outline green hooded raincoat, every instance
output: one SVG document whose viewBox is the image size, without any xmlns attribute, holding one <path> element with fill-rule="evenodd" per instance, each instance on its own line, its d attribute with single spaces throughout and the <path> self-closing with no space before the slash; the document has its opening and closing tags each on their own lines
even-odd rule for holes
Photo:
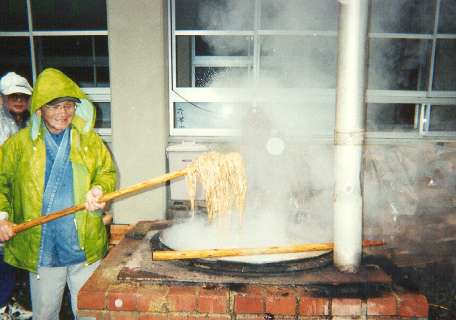
<svg viewBox="0 0 456 320">
<path fill-rule="evenodd" d="M 93 105 L 87 100 L 85 95 L 75 83 L 65 75 L 56 69 L 49 68 L 43 71 L 37 79 L 32 97 L 31 110 L 33 117 L 30 125 L 10 138 L 0 149 L 0 211 L 7 211 L 9 215 L 9 220 L 17 224 L 41 217 L 42 199 L 44 191 L 44 184 L 46 156 L 43 127 L 41 120 L 35 113 L 41 106 L 54 99 L 60 97 L 69 96 L 79 98 L 81 102 L 72 121 L 72 128 L 70 157 L 73 170 L 74 204 L 84 203 L 86 193 L 95 185 L 100 186 L 105 193 L 114 191 L 116 180 L 115 168 L 109 152 L 101 139 L 93 129 L 94 115 Z M 107 237 L 105 227 L 99 214 L 86 211 L 81 211 L 74 214 L 81 248 L 85 251 L 87 262 L 92 263 L 102 258 L 107 250 Z M 19 233 L 6 243 L 4 255 L 6 262 L 17 267 L 31 271 L 36 272 L 38 265 L 41 237 L 41 226 L 37 226 Z"/>
</svg>

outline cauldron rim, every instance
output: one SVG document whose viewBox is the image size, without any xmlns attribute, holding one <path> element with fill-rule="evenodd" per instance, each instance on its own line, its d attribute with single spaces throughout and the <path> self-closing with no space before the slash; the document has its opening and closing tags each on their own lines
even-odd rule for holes
<svg viewBox="0 0 456 320">
<path fill-rule="evenodd" d="M 282 274 L 288 272 L 296 272 L 325 267 L 332 262 L 332 249 L 316 256 L 278 261 L 258 263 L 252 263 L 240 261 L 216 259 L 215 258 L 205 259 L 195 259 L 175 260 L 174 263 L 183 266 L 210 273 L 222 274 L 239 275 L 254 276 Z M 154 235 L 150 241 L 151 251 L 174 250 L 166 245 L 162 240 L 161 234 L 163 230 Z"/>
</svg>

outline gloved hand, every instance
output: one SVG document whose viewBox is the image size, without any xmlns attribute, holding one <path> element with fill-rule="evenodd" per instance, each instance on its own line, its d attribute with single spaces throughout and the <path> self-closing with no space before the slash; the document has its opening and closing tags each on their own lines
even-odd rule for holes
<svg viewBox="0 0 456 320">
<path fill-rule="evenodd" d="M 99 209 L 103 209 L 106 205 L 106 202 L 98 202 L 98 200 L 102 197 L 103 193 L 102 189 L 98 186 L 94 186 L 86 195 L 86 201 L 85 205 L 86 209 L 90 211 L 94 211 Z"/>
<path fill-rule="evenodd" d="M 0 242 L 3 242 L 8 240 L 14 236 L 15 234 L 11 228 L 15 225 L 6 219 L 8 218 L 8 214 L 9 213 L 1 211 L 3 212 L 0 212 Z"/>
</svg>

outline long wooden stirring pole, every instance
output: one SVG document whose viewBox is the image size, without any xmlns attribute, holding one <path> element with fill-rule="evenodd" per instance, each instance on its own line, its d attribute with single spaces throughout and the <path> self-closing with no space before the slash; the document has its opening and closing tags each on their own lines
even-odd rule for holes
<svg viewBox="0 0 456 320">
<path fill-rule="evenodd" d="M 303 252 L 324 251 L 333 249 L 333 243 L 322 243 L 318 244 L 307 244 L 276 247 L 252 248 L 237 248 L 215 249 L 197 250 L 175 251 L 152 251 L 152 260 L 176 260 L 185 259 L 212 258 L 221 257 L 238 256 L 259 255 L 272 254 L 295 253 Z M 386 244 L 382 241 L 365 240 L 363 243 L 363 247 L 381 246 Z"/>
<path fill-rule="evenodd" d="M 106 202 L 122 197 L 135 193 L 171 180 L 185 175 L 189 172 L 185 167 L 184 169 L 170 173 L 138 183 L 134 185 L 103 195 L 99 202 Z M 14 226 L 13 228 L 13 232 L 18 233 L 33 227 L 39 225 L 46 223 L 59 218 L 76 212 L 85 209 L 85 204 L 79 204 L 72 207 L 57 211 L 49 214 Z"/>
</svg>

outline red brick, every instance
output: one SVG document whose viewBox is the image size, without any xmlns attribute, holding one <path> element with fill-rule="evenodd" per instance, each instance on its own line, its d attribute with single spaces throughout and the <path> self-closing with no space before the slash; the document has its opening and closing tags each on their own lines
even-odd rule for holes
<svg viewBox="0 0 456 320">
<path fill-rule="evenodd" d="M 251 285 L 249 285 L 239 290 L 235 290 L 238 291 L 240 293 L 252 295 L 256 295 L 260 296 L 264 295 L 265 291 L 265 288 L 261 286 Z"/>
<path fill-rule="evenodd" d="M 137 288 L 133 286 L 128 285 L 124 285 L 118 287 L 110 288 L 107 295 L 107 304 L 108 310 L 121 311 L 136 311 L 137 307 Z"/>
<path fill-rule="evenodd" d="M 206 319 L 205 315 L 193 315 L 187 314 L 185 318 L 187 320 L 204 320 Z"/>
<path fill-rule="evenodd" d="M 253 315 L 236 315 L 236 320 L 264 320 L 264 315 L 257 316 Z"/>
<path fill-rule="evenodd" d="M 360 316 L 361 314 L 361 299 L 351 298 L 337 298 L 332 300 L 332 315 L 341 316 Z"/>
<path fill-rule="evenodd" d="M 187 315 L 186 319 L 189 320 L 204 320 L 206 319 L 206 315 L 202 314 L 200 315 L 195 315 L 187 314 Z"/>
<path fill-rule="evenodd" d="M 234 312 L 238 314 L 241 313 L 264 313 L 264 302 L 262 297 L 257 295 L 245 295 L 239 294 L 234 297 Z"/>
<path fill-rule="evenodd" d="M 111 276 L 112 275 L 108 272 L 105 273 L 101 271 L 101 267 L 95 271 L 89 279 L 84 285 L 81 289 L 80 291 L 102 291 L 106 292 L 108 289 L 112 280 L 109 276 Z"/>
<path fill-rule="evenodd" d="M 202 320 L 206 319 L 205 316 L 194 316 L 186 314 L 169 314 L 168 316 L 168 320 Z"/>
<path fill-rule="evenodd" d="M 157 287 L 140 287 L 137 292 L 138 296 L 137 301 L 137 310 L 141 312 L 168 312 L 167 301 L 168 287 L 155 286 Z"/>
<path fill-rule="evenodd" d="M 228 309 L 229 303 L 229 298 L 227 290 L 201 290 L 199 295 L 198 304 L 198 312 L 207 313 L 226 313 Z"/>
<path fill-rule="evenodd" d="M 81 290 L 78 295 L 78 309 L 100 310 L 104 309 L 106 305 L 105 298 L 105 292 L 103 291 Z"/>
<path fill-rule="evenodd" d="M 196 310 L 197 298 L 197 291 L 195 287 L 189 287 L 179 286 L 177 287 L 170 287 L 167 299 L 169 311 L 184 312 L 191 312 Z"/>
<path fill-rule="evenodd" d="M 205 296 L 209 295 L 214 296 L 226 296 L 229 294 L 229 290 L 227 288 L 223 287 L 215 287 L 211 288 L 205 287 L 201 287 L 199 291 L 199 294 Z"/>
<path fill-rule="evenodd" d="M 397 315 L 397 306 L 395 297 L 391 295 L 387 296 L 374 298 L 369 298 L 367 302 L 367 311 L 368 315 L 375 315 L 390 316 Z"/>
<path fill-rule="evenodd" d="M 209 314 L 207 318 L 204 319 L 211 320 L 229 320 L 231 319 L 231 315 L 227 314 L 228 315 L 219 315 Z M 262 320 L 264 320 L 263 318 Z"/>
<path fill-rule="evenodd" d="M 97 320 L 104 320 L 104 311 L 100 311 L 84 310 L 78 310 L 78 316 L 81 317 L 88 317 L 93 318 Z"/>
<path fill-rule="evenodd" d="M 422 295 L 418 294 L 412 294 L 400 294 L 398 299 L 399 309 L 399 315 L 402 317 L 428 317 L 429 306 L 426 297 Z"/>
<path fill-rule="evenodd" d="M 138 319 L 141 320 L 167 320 L 168 318 L 168 316 L 163 314 L 154 314 L 140 313 Z"/>
<path fill-rule="evenodd" d="M 111 311 L 110 313 L 109 311 L 109 317 L 107 317 L 107 320 L 137 320 L 138 318 L 138 313 L 136 312 L 115 312 Z"/>
<path fill-rule="evenodd" d="M 306 296 L 300 296 L 299 309 L 299 315 L 304 316 L 329 315 L 329 299 L 325 298 Z"/>
<path fill-rule="evenodd" d="M 169 294 L 176 295 L 196 295 L 197 293 L 197 287 L 189 286 L 190 287 L 184 286 L 170 286 L 169 289 Z"/>
<path fill-rule="evenodd" d="M 266 299 L 266 312 L 276 315 L 296 315 L 296 308 L 297 304 L 295 294 L 288 296 L 268 296 Z"/>
<path fill-rule="evenodd" d="M 293 288 L 275 287 L 270 287 L 266 289 L 265 290 L 265 294 L 268 296 L 282 296 L 284 297 L 294 295 L 295 297 L 296 293 L 296 290 Z"/>
</svg>

